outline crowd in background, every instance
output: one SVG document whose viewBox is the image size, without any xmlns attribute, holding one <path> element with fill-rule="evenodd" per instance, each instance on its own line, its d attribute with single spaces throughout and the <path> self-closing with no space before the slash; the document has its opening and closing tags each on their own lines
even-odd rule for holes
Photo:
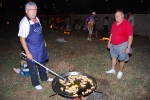
<svg viewBox="0 0 150 100">
<path fill-rule="evenodd" d="M 74 30 L 78 32 L 83 31 L 87 31 L 86 20 L 87 19 L 83 20 L 81 19 L 76 17 L 75 15 L 74 18 L 70 18 L 72 17 L 68 15 L 53 15 L 51 16 L 43 16 L 45 17 L 39 16 L 39 18 L 41 22 L 42 26 L 48 26 L 52 25 L 52 28 L 55 29 L 64 30 L 67 26 L 68 24 L 70 28 L 72 30 Z M 0 17 L 0 25 L 4 25 L 8 24 L 13 25 L 18 25 L 20 18 L 18 17 L 5 17 L 7 18 Z M 101 35 L 104 36 L 105 36 L 109 35 L 108 22 L 109 17 L 107 16 L 105 16 L 103 23 L 103 31 Z M 129 12 L 128 14 L 127 12 L 126 19 L 131 22 L 134 27 L 134 19 L 131 12 Z M 100 29 L 95 28 L 97 30 L 96 32 Z M 97 17 L 97 21 L 98 19 L 98 17 L 96 16 L 94 17 Z M 96 27 L 96 24 L 95 25 Z"/>
</svg>

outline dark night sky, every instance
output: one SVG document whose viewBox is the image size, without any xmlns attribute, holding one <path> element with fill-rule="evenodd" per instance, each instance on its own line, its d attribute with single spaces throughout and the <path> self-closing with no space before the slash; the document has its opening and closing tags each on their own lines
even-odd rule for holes
<svg viewBox="0 0 150 100">
<path fill-rule="evenodd" d="M 79 13 L 86 14 L 90 13 L 94 11 L 96 11 L 96 13 L 101 14 L 110 13 L 110 14 L 115 12 L 117 9 L 122 10 L 123 10 L 125 14 L 126 12 L 131 11 L 132 13 L 136 13 L 141 14 L 146 13 L 147 7 L 147 0 L 67 0 L 69 1 L 65 0 L 31 0 L 36 3 L 38 7 L 38 12 L 41 13 L 57 14 L 70 13 L 68 12 L 75 13 Z M 0 7 L 1 14 L 7 11 L 9 12 L 20 11 L 24 11 L 25 2 L 26 3 L 30 0 L 0 0 L 0 4 L 2 1 L 2 7 Z"/>
</svg>

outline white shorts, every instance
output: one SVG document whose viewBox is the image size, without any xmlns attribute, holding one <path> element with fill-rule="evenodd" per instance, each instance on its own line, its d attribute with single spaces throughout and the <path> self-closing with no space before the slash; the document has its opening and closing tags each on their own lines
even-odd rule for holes
<svg viewBox="0 0 150 100">
<path fill-rule="evenodd" d="M 93 30 L 89 30 L 89 34 L 92 34 L 93 32 Z"/>
</svg>

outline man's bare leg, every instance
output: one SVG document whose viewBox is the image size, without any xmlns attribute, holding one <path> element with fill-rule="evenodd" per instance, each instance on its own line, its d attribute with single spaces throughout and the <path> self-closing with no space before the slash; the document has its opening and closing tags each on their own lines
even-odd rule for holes
<svg viewBox="0 0 150 100">
<path fill-rule="evenodd" d="M 124 61 L 120 61 L 120 70 L 118 71 L 123 72 L 124 67 L 125 63 Z"/>
<path fill-rule="evenodd" d="M 117 58 L 112 58 L 112 69 L 116 70 L 114 69 L 116 69 Z"/>
<path fill-rule="evenodd" d="M 112 69 L 108 71 L 105 72 L 107 73 L 111 73 L 115 74 L 116 73 L 115 68 L 116 68 L 117 58 L 112 58 L 112 64 L 111 62 Z"/>
<path fill-rule="evenodd" d="M 91 38 L 92 36 L 92 34 L 88 34 L 90 35 L 87 37 Z"/>
</svg>

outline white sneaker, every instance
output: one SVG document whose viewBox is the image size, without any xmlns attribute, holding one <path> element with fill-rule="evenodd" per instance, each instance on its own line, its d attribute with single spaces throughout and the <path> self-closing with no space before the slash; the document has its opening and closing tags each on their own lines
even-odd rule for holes
<svg viewBox="0 0 150 100">
<path fill-rule="evenodd" d="M 53 78 L 48 78 L 48 80 L 46 81 L 52 82 L 53 80 Z"/>
<path fill-rule="evenodd" d="M 107 73 L 111 73 L 115 74 L 117 72 L 113 69 L 110 70 L 105 72 Z"/>
<path fill-rule="evenodd" d="M 121 72 L 119 71 L 117 75 L 117 78 L 120 79 L 122 78 L 123 72 Z"/>
<path fill-rule="evenodd" d="M 87 38 L 87 41 L 90 41 L 90 38 Z"/>
<path fill-rule="evenodd" d="M 42 86 L 40 85 L 38 85 L 34 87 L 38 90 L 41 90 L 42 88 Z"/>
<path fill-rule="evenodd" d="M 18 74 L 19 74 L 21 70 L 17 68 L 13 68 L 14 71 Z"/>
<path fill-rule="evenodd" d="M 90 41 L 92 41 L 91 37 L 89 40 Z"/>
</svg>

